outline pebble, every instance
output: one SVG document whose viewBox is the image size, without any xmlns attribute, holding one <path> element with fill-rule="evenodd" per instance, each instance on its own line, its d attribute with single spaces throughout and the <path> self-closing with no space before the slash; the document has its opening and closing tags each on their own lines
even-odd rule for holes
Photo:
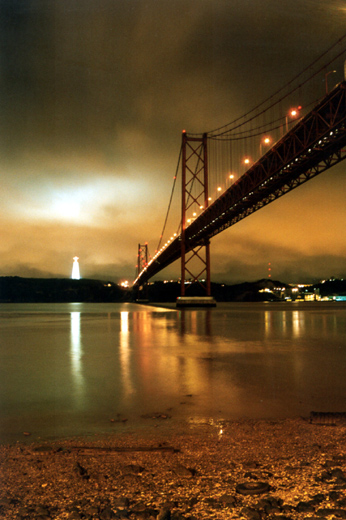
<svg viewBox="0 0 346 520">
<path fill-rule="evenodd" d="M 75 465 L 75 469 L 78 474 L 84 479 L 89 479 L 90 477 L 87 470 L 77 461 Z"/>
<path fill-rule="evenodd" d="M 100 514 L 99 516 L 100 520 L 111 520 L 115 518 L 116 518 L 116 514 L 114 512 L 110 507 L 106 507 Z"/>
<path fill-rule="evenodd" d="M 226 494 L 222 496 L 221 495 L 220 500 L 219 498 L 220 502 L 230 507 L 234 506 L 236 503 L 236 499 L 235 497 L 231 495 Z"/>
<path fill-rule="evenodd" d="M 75 511 L 74 511 L 72 512 L 71 512 L 67 518 L 69 520 L 81 520 L 82 518 L 81 514 L 79 512 Z"/>
<path fill-rule="evenodd" d="M 174 473 L 181 477 L 191 478 L 195 476 L 196 474 L 196 470 L 192 468 L 188 468 L 181 464 L 177 464 L 175 465 L 174 465 L 172 469 L 173 469 Z"/>
<path fill-rule="evenodd" d="M 128 508 L 130 504 L 130 502 L 128 498 L 126 497 L 120 497 L 116 499 L 115 498 L 114 503 L 113 501 L 115 507 L 122 508 Z"/>
<path fill-rule="evenodd" d="M 246 507 L 242 509 L 242 515 L 246 517 L 249 520 L 261 520 L 261 515 L 259 511 L 253 508 L 247 507 Z"/>
<path fill-rule="evenodd" d="M 170 509 L 166 508 L 162 508 L 157 516 L 157 520 L 171 520 L 171 513 Z"/>
</svg>

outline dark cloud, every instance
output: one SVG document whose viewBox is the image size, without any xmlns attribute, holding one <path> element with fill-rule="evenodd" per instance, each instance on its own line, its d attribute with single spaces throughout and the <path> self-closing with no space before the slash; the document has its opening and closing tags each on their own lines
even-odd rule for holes
<svg viewBox="0 0 346 520">
<path fill-rule="evenodd" d="M 339 269 L 341 257 L 306 258 L 302 257 L 297 261 L 288 262 L 285 266 L 281 264 L 271 264 L 271 271 L 268 270 L 268 264 L 265 263 L 261 264 L 248 265 L 237 262 L 229 263 L 228 267 L 225 271 L 213 274 L 213 282 L 225 283 L 225 280 L 231 284 L 241 283 L 245 281 L 254 281 L 265 278 L 270 274 L 273 280 L 294 283 L 316 283 L 325 278 L 325 272 L 329 273 L 327 277 L 334 276 L 340 279 L 344 277 L 344 270 Z"/>
</svg>

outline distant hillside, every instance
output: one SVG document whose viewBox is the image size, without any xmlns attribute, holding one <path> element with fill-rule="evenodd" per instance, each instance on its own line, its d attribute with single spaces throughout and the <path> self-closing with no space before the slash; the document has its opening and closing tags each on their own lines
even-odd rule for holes
<svg viewBox="0 0 346 520">
<path fill-rule="evenodd" d="M 346 295 L 346 280 L 343 280 L 331 278 L 331 279 L 325 281 L 314 285 L 314 288 L 319 291 L 319 293 L 322 297 L 326 296 L 337 295 Z"/>
<path fill-rule="evenodd" d="M 98 280 L 84 279 L 79 280 L 65 279 L 23 278 L 15 276 L 16 277 L 0 277 L 0 302 L 34 303 L 57 302 L 107 302 L 120 301 L 124 299 L 125 294 L 118 285 L 111 282 L 106 282 Z"/>
<path fill-rule="evenodd" d="M 234 285 L 219 285 L 215 292 L 214 296 L 217 300 L 222 301 L 256 302 L 259 301 L 281 301 L 281 289 L 285 288 L 289 293 L 291 289 L 289 285 L 276 280 L 266 279 L 262 279 L 255 282 L 246 282 Z"/>
<path fill-rule="evenodd" d="M 290 290 L 290 286 L 279 281 L 263 279 L 256 282 L 247 282 L 235 285 L 219 284 L 211 283 L 211 293 L 217 301 L 231 302 L 235 301 L 244 302 L 269 301 L 280 301 L 280 291 L 275 290 L 279 287 Z M 157 281 L 147 287 L 145 297 L 151 301 L 156 302 L 174 302 L 180 294 L 180 284 L 177 282 L 163 282 Z M 199 284 L 186 285 L 186 296 L 200 296 L 204 295 L 203 290 Z M 265 292 L 266 289 L 271 292 Z"/>
</svg>

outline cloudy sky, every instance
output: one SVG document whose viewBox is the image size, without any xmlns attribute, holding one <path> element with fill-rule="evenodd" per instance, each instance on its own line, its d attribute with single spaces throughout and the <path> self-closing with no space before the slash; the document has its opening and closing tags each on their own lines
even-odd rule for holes
<svg viewBox="0 0 346 520">
<path fill-rule="evenodd" d="M 0 96 L 1 110 L 0 168 L 1 174 L 0 275 L 70 277 L 73 256 L 79 255 L 82 277 L 116 280 L 134 279 L 138 243 L 148 242 L 150 252 L 154 253 L 162 229 L 178 158 L 182 130 L 203 133 L 227 123 L 243 113 L 287 82 L 344 35 L 346 24 L 346 9 L 344 0 L 160 0 L 0 0 L 1 46 Z M 346 277 L 346 196 L 345 164 L 341 163 L 214 238 L 211 247 L 213 280 L 226 282 L 249 281 L 267 276 L 267 265 L 271 261 L 273 278 L 288 282 L 308 281 L 331 276 Z M 178 277 L 180 267 L 174 264 L 158 277 Z M 339 69 L 329 80 L 330 86 L 343 78 Z M 321 91 L 325 88 L 321 75 Z"/>
</svg>

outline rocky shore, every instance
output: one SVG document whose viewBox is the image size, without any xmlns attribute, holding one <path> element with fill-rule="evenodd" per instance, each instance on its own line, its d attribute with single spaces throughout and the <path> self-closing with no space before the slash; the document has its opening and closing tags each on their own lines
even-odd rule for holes
<svg viewBox="0 0 346 520">
<path fill-rule="evenodd" d="M 176 520 L 231 519 L 260 520 L 300 520 L 309 518 L 315 520 L 346 518 L 346 423 L 322 422 L 315 420 L 310 421 L 301 419 L 278 421 L 241 421 L 224 424 L 205 424 L 189 429 L 163 434 L 159 428 L 148 436 L 131 433 L 40 443 L 0 446 L 1 465 L 0 518 L 8 520 L 82 520 L 87 519 Z"/>
</svg>

